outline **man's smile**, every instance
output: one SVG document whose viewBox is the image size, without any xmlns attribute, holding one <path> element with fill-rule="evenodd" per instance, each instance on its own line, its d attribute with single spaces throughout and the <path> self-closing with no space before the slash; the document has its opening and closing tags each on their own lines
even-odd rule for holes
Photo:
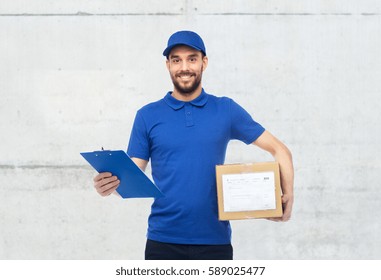
<svg viewBox="0 0 381 280">
<path fill-rule="evenodd" d="M 195 74 L 189 73 L 183 73 L 176 75 L 177 77 L 178 78 L 184 81 L 185 81 L 189 80 L 195 76 Z"/>
</svg>

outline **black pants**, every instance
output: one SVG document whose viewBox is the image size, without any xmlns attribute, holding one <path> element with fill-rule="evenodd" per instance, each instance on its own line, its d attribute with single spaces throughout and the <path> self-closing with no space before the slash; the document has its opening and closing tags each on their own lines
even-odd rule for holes
<svg viewBox="0 0 381 280">
<path fill-rule="evenodd" d="M 148 239 L 146 244 L 145 255 L 146 260 L 233 260 L 233 249 L 231 244 L 223 245 L 188 245 L 180 244 L 164 243 L 151 240 Z"/>
</svg>

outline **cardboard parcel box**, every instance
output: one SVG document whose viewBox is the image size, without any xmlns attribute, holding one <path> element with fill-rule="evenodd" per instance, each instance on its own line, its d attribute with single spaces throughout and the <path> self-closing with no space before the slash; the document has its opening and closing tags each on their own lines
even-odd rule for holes
<svg viewBox="0 0 381 280">
<path fill-rule="evenodd" d="M 282 208 L 279 164 L 276 162 L 266 162 L 262 163 L 240 164 L 216 165 L 216 171 L 217 188 L 218 202 L 219 220 L 227 220 L 276 217 L 281 217 L 283 212 Z"/>
</svg>

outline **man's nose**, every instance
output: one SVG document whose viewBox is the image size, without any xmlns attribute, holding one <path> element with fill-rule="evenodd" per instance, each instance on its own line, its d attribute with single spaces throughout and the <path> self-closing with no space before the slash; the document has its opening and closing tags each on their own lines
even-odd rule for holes
<svg viewBox="0 0 381 280">
<path fill-rule="evenodd" d="M 181 65 L 181 70 L 184 71 L 188 70 L 189 69 L 189 65 L 187 61 L 183 61 Z"/>
</svg>

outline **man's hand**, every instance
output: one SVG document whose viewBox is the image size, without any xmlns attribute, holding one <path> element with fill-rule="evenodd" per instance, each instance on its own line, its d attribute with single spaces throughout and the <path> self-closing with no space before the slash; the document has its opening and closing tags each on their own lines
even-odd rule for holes
<svg viewBox="0 0 381 280">
<path fill-rule="evenodd" d="M 114 176 L 109 172 L 103 172 L 105 173 L 100 173 L 96 176 L 94 178 L 94 186 L 97 192 L 102 196 L 107 196 L 114 192 L 120 184 L 120 180 L 116 177 L 118 176 Z"/>
<path fill-rule="evenodd" d="M 279 222 L 280 221 L 285 222 L 289 220 L 290 220 L 291 216 L 293 203 L 294 199 L 293 196 L 287 194 L 283 194 L 282 199 L 283 212 L 283 216 L 278 218 L 268 218 L 268 220 Z"/>
</svg>

